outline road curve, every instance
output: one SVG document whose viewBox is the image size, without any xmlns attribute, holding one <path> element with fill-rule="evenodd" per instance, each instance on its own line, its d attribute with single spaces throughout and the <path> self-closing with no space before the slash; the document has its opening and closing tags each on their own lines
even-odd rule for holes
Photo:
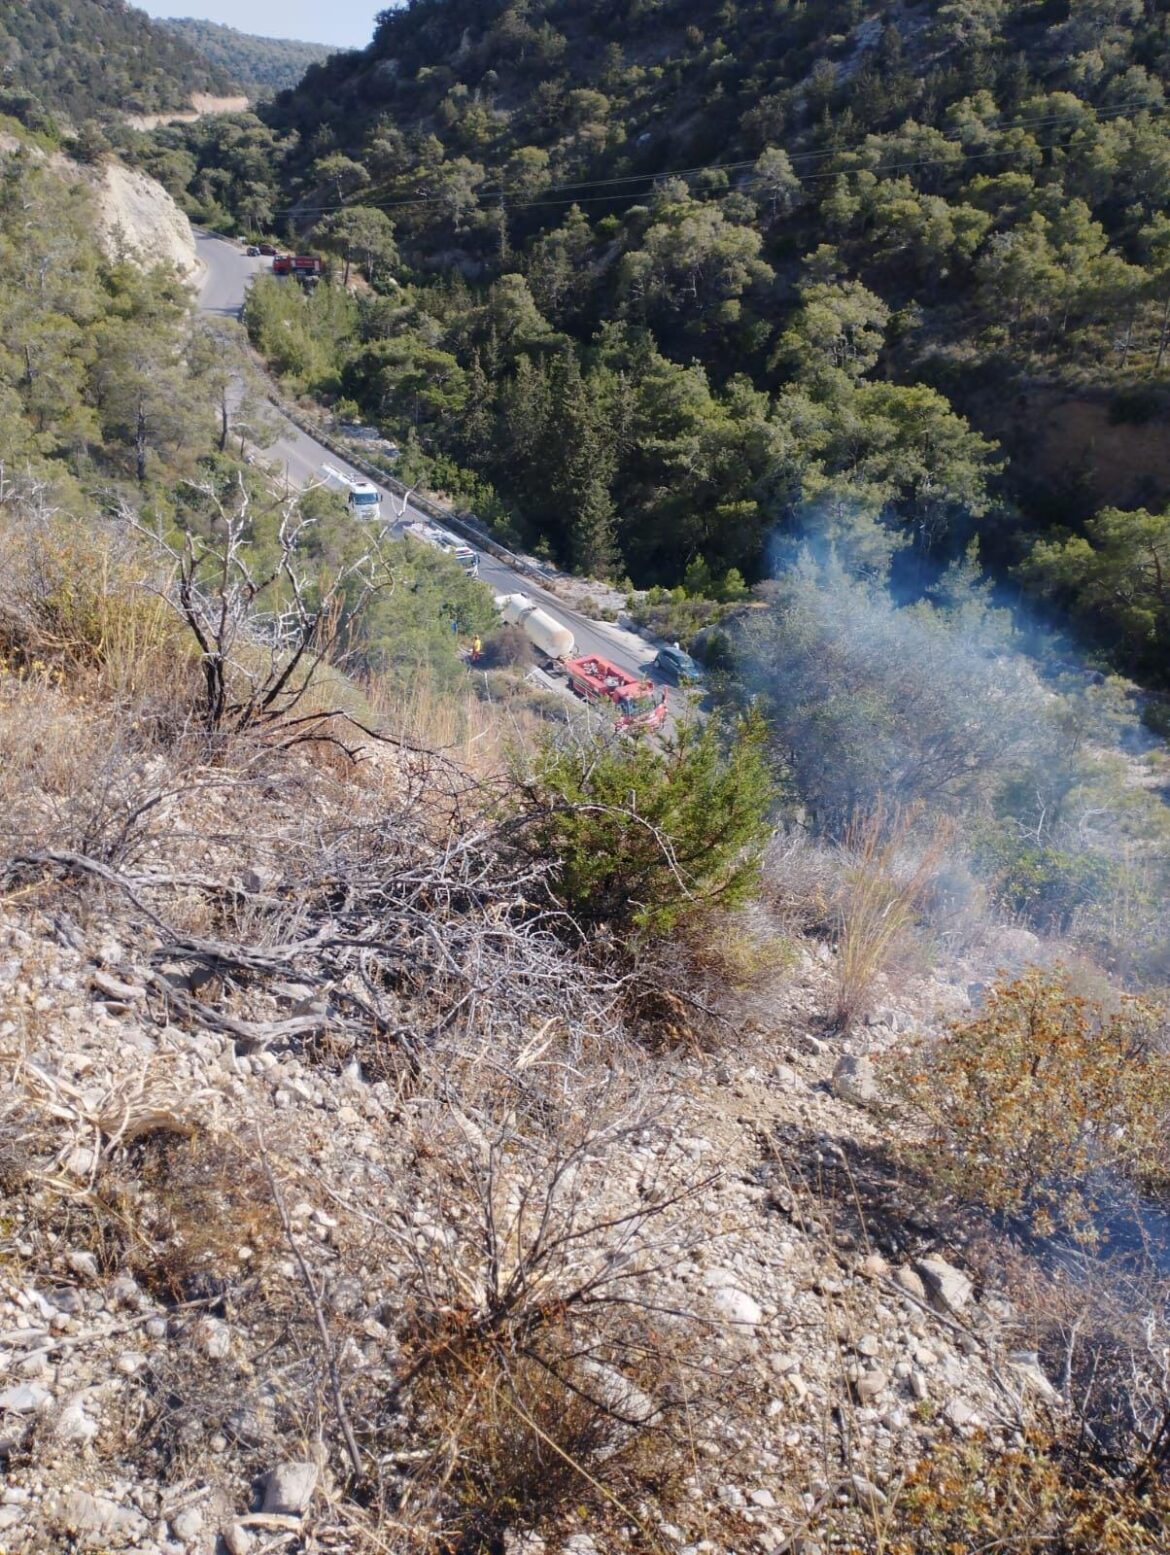
<svg viewBox="0 0 1170 1555">
<path fill-rule="evenodd" d="M 654 652 L 648 644 L 635 651 L 602 626 L 568 607 L 524 573 L 517 572 L 487 552 L 480 551 L 479 578 L 498 594 L 524 592 L 571 628 L 580 654 L 598 653 L 630 672 L 644 671 Z M 247 257 L 237 245 L 206 233 L 196 233 L 197 254 L 204 270 L 198 304 L 202 312 L 214 316 L 240 318 L 248 286 L 255 274 L 270 268 L 271 260 Z M 265 461 L 282 470 L 291 483 L 300 485 L 323 478 L 322 464 L 327 463 L 358 480 L 366 477 L 282 416 L 277 438 L 264 452 Z M 427 515 L 407 503 L 405 513 L 395 520 L 394 529 L 415 520 L 427 521 Z M 380 487 L 387 511 L 398 514 L 403 500 Z"/>
</svg>

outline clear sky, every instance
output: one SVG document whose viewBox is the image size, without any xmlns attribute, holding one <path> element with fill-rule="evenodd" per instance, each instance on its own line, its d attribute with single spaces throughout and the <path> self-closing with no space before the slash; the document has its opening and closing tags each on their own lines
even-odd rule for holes
<svg viewBox="0 0 1170 1555">
<path fill-rule="evenodd" d="M 372 37 L 375 18 L 382 10 L 391 8 L 392 0 L 330 0 L 326 5 L 319 0 L 134 0 L 140 7 L 154 17 L 194 17 L 227 24 L 240 31 L 269 37 L 298 39 L 340 47 L 364 47 Z"/>
</svg>

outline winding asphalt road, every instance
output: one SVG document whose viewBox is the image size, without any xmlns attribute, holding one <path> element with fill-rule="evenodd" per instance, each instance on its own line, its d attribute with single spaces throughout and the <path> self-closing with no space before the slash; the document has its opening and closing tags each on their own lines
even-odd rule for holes
<svg viewBox="0 0 1170 1555">
<path fill-rule="evenodd" d="M 480 551 L 479 578 L 498 594 L 522 592 L 535 600 L 554 617 L 571 628 L 580 654 L 598 653 L 626 670 L 644 672 L 654 652 L 648 643 L 632 648 L 629 634 L 614 632 L 569 608 L 525 574 L 519 573 L 487 552 Z M 197 233 L 197 254 L 204 268 L 199 304 L 203 313 L 239 319 L 251 279 L 271 266 L 270 258 L 248 258 L 238 246 L 209 234 Z M 288 481 L 301 485 L 326 478 L 322 467 L 326 463 L 358 480 L 366 477 L 280 415 L 278 438 L 262 452 L 265 462 L 284 472 Z M 427 515 L 408 504 L 401 515 L 402 498 L 381 487 L 385 511 L 397 515 L 391 528 L 398 530 L 411 521 L 427 521 Z"/>
</svg>

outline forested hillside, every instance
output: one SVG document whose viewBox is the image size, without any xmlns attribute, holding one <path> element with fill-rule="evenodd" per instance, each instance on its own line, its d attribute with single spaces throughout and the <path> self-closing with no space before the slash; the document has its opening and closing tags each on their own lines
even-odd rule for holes
<svg viewBox="0 0 1170 1555">
<path fill-rule="evenodd" d="M 194 129 L 185 142 L 193 173 L 155 153 L 159 173 L 189 187 L 197 215 L 306 232 L 348 267 L 368 263 L 374 290 L 346 303 L 255 293 L 253 331 L 304 388 L 349 399 L 440 463 L 439 476 L 525 539 L 584 569 L 728 592 L 768 571 L 770 537 L 816 536 L 859 569 L 916 589 L 975 539 L 1001 579 L 1025 584 L 1133 673 L 1165 677 L 1170 473 L 1165 456 L 1170 358 L 1170 131 L 1164 105 L 1170 62 L 1166 5 L 1128 0 L 870 7 L 833 0 L 791 7 L 751 0 L 701 12 L 686 0 L 585 5 L 579 0 L 423 0 L 382 16 L 372 48 L 319 65 L 230 144 Z"/>
<path fill-rule="evenodd" d="M 214 399 L 209 352 L 202 349 L 180 354 L 188 333 L 189 297 L 176 272 L 160 269 L 146 275 L 131 263 L 110 263 L 98 245 L 92 191 L 83 183 L 62 179 L 40 159 L 23 152 L 0 160 L 0 261 L 6 281 L 0 299 L 0 399 L 3 427 L 0 456 L 6 469 L 57 486 L 59 498 L 74 497 L 85 483 L 128 480 L 148 483 L 161 474 L 191 473 L 191 459 L 214 443 Z"/>
<path fill-rule="evenodd" d="M 0 111 L 14 116 L 33 129 L 46 129 L 55 116 L 76 124 L 113 113 L 145 113 L 190 107 L 191 92 L 226 93 L 233 90 L 233 78 L 190 46 L 123 0 L 27 0 L 0 8 Z"/>
<path fill-rule="evenodd" d="M 0 265 L 6 278 L 0 304 L 0 503 L 35 492 L 44 511 L 68 511 L 83 530 L 117 512 L 141 511 L 152 524 L 199 530 L 212 525 L 220 504 L 242 503 L 247 541 L 262 562 L 278 552 L 278 527 L 287 516 L 261 468 L 245 463 L 233 432 L 238 419 L 255 447 L 267 439 L 262 403 L 246 384 L 240 345 L 225 326 L 192 318 L 192 296 L 172 267 L 144 271 L 131 262 L 111 262 L 98 244 L 92 195 L 85 184 L 61 178 L 41 158 L 21 153 L 0 157 Z M 461 669 L 452 623 L 464 632 L 485 631 L 494 619 L 489 594 L 442 555 L 400 544 L 386 546 L 379 557 L 403 586 L 398 597 L 364 597 L 361 578 L 353 578 L 341 598 L 356 614 L 346 623 L 353 664 L 393 679 L 427 676 L 447 685 Z M 320 572 L 359 547 L 359 538 L 339 496 L 315 487 L 296 505 L 305 527 L 298 554 L 316 589 Z"/>
<path fill-rule="evenodd" d="M 308 66 L 326 58 L 331 51 L 324 45 L 287 39 L 254 36 L 225 25 L 198 18 L 162 19 L 159 25 L 181 38 L 219 70 L 223 71 L 253 99 L 269 96 L 274 92 L 293 87 L 299 82 Z"/>
</svg>

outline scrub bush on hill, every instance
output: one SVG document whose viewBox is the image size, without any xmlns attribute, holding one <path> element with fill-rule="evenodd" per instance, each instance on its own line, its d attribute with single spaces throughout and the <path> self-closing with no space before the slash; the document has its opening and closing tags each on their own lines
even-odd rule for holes
<svg viewBox="0 0 1170 1555">
<path fill-rule="evenodd" d="M 593 740 L 571 737 L 547 741 L 532 770 L 520 777 L 525 806 L 521 826 L 522 843 L 538 857 L 555 859 L 554 888 L 575 922 L 587 928 L 605 925 L 618 934 L 657 936 L 711 909 L 733 907 L 747 899 L 757 883 L 775 789 L 764 758 L 765 731 L 760 719 L 752 714 L 728 730 L 711 720 L 701 725 L 685 724 L 661 747 L 647 738 Z"/>
<path fill-rule="evenodd" d="M 1159 754 L 1149 750 L 1126 683 L 1085 676 L 1062 660 L 1057 644 L 1035 629 L 1025 638 L 1007 613 L 991 606 L 987 581 L 967 562 L 947 570 L 928 599 L 899 608 L 884 587 L 854 578 L 831 557 L 821 562 L 805 551 L 781 579 L 767 587 L 765 605 L 733 623 L 733 692 L 743 701 L 756 699 L 769 724 L 772 750 L 815 832 L 836 843 L 876 807 L 919 814 L 923 842 L 940 819 L 954 828 L 949 853 L 983 880 L 992 909 L 1046 932 L 1067 935 L 1111 970 L 1151 986 L 1166 980 L 1166 904 L 1170 882 L 1170 818 L 1160 798 Z"/>
<path fill-rule="evenodd" d="M 966 1555 L 978 1551 L 1012 1551 L 1016 1555 L 1159 1555 L 1164 1548 L 1170 1504 L 1164 1485 L 1104 1472 L 1098 1457 L 1071 1433 L 1062 1438 L 1034 1430 L 1003 1453 L 994 1450 L 982 1439 L 942 1445 L 923 1459 L 901 1484 L 893 1510 L 883 1520 L 881 1549 L 889 1555 Z"/>
<path fill-rule="evenodd" d="M 892 1062 L 893 1073 L 922 1133 L 905 1153 L 941 1193 L 1026 1221 L 1039 1232 L 1061 1230 L 1093 1238 L 1093 1183 L 1106 1177 L 1165 1190 L 1170 1181 L 1165 1142 L 1170 1119 L 1170 1027 L 1164 1007 L 1126 997 L 1111 1009 L 1078 993 L 1067 974 L 1034 969 L 992 991 L 983 1014 L 954 1024 L 938 1038 L 925 1038 Z"/>
<path fill-rule="evenodd" d="M 808 553 L 772 588 L 770 609 L 752 614 L 739 635 L 738 650 L 745 693 L 760 695 L 777 749 L 790 765 L 796 789 L 822 831 L 837 837 L 880 799 L 893 808 L 915 805 L 972 816 L 988 812 L 1005 783 L 1042 765 L 1050 745 L 1043 697 L 1027 660 L 1004 652 L 998 622 L 985 614 L 978 599 L 966 602 L 978 619 L 932 606 L 898 610 L 884 589 L 854 579 L 833 559 L 822 566 Z"/>
</svg>

